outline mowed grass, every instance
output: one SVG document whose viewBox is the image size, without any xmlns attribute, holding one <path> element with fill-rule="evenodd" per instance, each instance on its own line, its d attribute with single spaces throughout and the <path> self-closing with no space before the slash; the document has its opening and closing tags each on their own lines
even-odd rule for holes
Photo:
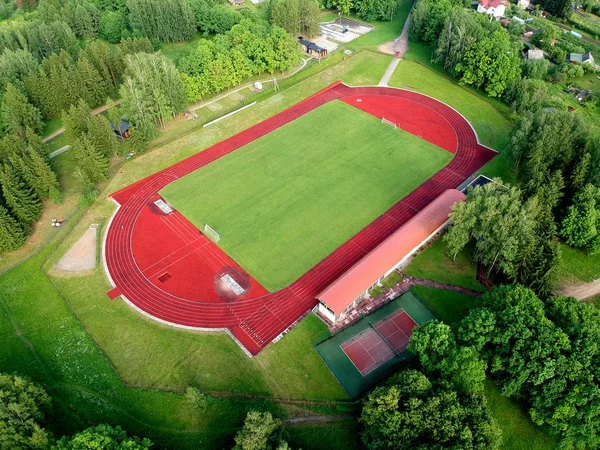
<svg viewBox="0 0 600 450">
<path fill-rule="evenodd" d="M 451 154 L 409 133 L 382 124 L 379 119 L 340 101 L 332 101 L 236 151 L 170 184 L 160 193 L 200 229 L 207 223 L 220 234 L 220 246 L 264 286 L 272 291 L 285 287 L 298 278 L 449 162 Z"/>
</svg>

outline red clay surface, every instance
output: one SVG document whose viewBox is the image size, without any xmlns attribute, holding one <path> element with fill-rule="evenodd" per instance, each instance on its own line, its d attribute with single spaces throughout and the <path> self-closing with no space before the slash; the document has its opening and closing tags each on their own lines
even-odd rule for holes
<svg viewBox="0 0 600 450">
<path fill-rule="evenodd" d="M 447 120 L 435 110 L 417 100 L 399 97 L 387 97 L 384 102 L 381 95 L 359 95 L 342 98 L 343 101 L 375 116 L 393 122 L 400 128 L 434 144 L 454 154 L 458 146 L 458 140 L 455 130 Z"/>
<path fill-rule="evenodd" d="M 307 311 L 316 305 L 316 295 L 444 191 L 457 186 L 492 158 L 496 153 L 479 144 L 475 133 L 467 121 L 456 111 L 432 98 L 410 91 L 384 87 L 351 87 L 337 83 L 256 125 L 112 195 L 120 206 L 109 227 L 105 245 L 106 264 L 111 284 L 121 289 L 122 295 L 132 304 L 154 318 L 177 325 L 198 328 L 228 329 L 250 353 L 256 354 Z M 401 126 L 408 130 L 420 128 L 419 135 L 433 140 L 433 134 L 423 132 L 447 122 L 453 130 L 439 145 L 450 151 L 454 146 L 455 156 L 449 164 L 400 201 L 288 287 L 273 293 L 253 297 L 252 291 L 245 299 L 233 301 L 215 301 L 214 297 L 205 298 L 197 294 L 178 295 L 175 290 L 199 292 L 202 288 L 190 285 L 207 283 L 206 275 L 193 271 L 186 272 L 188 287 L 175 287 L 175 277 L 181 278 L 181 274 L 173 270 L 175 276 L 163 283 L 152 279 L 157 271 L 152 272 L 150 266 L 139 266 L 137 259 L 155 247 L 139 242 L 137 223 L 156 197 L 158 191 L 171 182 L 241 147 L 329 101 L 336 99 L 348 100 L 356 97 L 369 98 L 367 105 L 377 108 L 388 118 L 400 112 L 399 106 L 386 113 L 386 105 L 402 105 L 407 115 L 412 115 L 410 122 L 399 120 Z M 407 109 L 409 104 L 423 106 L 439 115 L 437 123 L 428 112 L 419 123 L 419 115 Z M 173 233 L 164 235 L 148 229 L 143 235 L 147 238 L 159 235 L 161 240 L 170 240 Z M 218 253 L 213 262 L 225 256 L 216 246 L 209 246 Z M 154 257 L 146 260 L 145 264 L 157 263 L 160 258 Z M 187 242 L 190 250 L 201 241 Z M 196 231 L 190 230 L 190 241 Z M 410 102 L 395 101 L 399 98 Z"/>
<path fill-rule="evenodd" d="M 340 347 L 355 366 L 362 376 L 365 376 L 395 356 L 403 351 L 408 347 L 413 330 L 418 325 L 402 308 L 374 324 L 376 331 L 371 327 L 367 329 L 343 343 Z"/>
<path fill-rule="evenodd" d="M 156 194 L 142 210 L 135 223 L 131 241 L 133 256 L 138 268 L 147 279 L 157 287 L 165 290 L 178 297 L 205 302 L 237 301 L 247 298 L 252 298 L 265 295 L 269 292 L 250 276 L 215 244 L 200 232 L 196 227 L 177 211 L 167 215 L 163 214 L 153 202 L 161 197 Z M 224 271 L 235 274 L 232 278 L 248 289 L 241 295 L 228 295 L 223 291 L 220 281 Z"/>
</svg>

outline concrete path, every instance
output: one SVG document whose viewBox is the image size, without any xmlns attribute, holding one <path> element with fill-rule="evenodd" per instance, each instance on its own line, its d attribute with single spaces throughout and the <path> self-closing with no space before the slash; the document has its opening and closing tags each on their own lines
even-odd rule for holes
<svg viewBox="0 0 600 450">
<path fill-rule="evenodd" d="M 591 282 L 578 285 L 565 287 L 557 290 L 557 293 L 577 298 L 579 300 L 585 300 L 600 294 L 600 279 Z"/>
<path fill-rule="evenodd" d="M 397 58 L 393 58 L 389 65 L 388 66 L 384 74 L 378 84 L 378 86 L 382 86 L 387 87 L 388 83 L 392 76 L 401 59 Z"/>
<path fill-rule="evenodd" d="M 378 47 L 379 51 L 396 56 L 402 58 L 408 49 L 408 34 L 410 26 L 412 9 L 411 8 L 411 13 L 409 13 L 397 42 L 391 41 L 383 44 Z"/>
</svg>

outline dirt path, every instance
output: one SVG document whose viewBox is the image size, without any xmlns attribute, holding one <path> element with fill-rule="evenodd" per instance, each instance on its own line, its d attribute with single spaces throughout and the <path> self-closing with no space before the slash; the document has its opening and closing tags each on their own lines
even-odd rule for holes
<svg viewBox="0 0 600 450">
<path fill-rule="evenodd" d="M 110 107 L 117 106 L 121 103 L 121 100 L 116 100 L 118 101 L 114 101 L 111 105 L 104 105 L 99 107 L 92 110 L 92 114 L 95 115 L 99 114 L 109 109 Z M 47 142 L 58 136 L 59 136 L 64 133 L 64 128 L 60 128 L 53 133 L 43 138 L 43 142 Z"/>
<path fill-rule="evenodd" d="M 408 49 L 408 33 L 410 26 L 411 21 L 411 17 L 410 13 L 409 13 L 397 42 L 392 41 L 382 44 L 378 47 L 378 50 L 384 53 L 390 54 L 402 58 Z"/>
<path fill-rule="evenodd" d="M 328 416 L 315 416 L 301 417 L 284 420 L 283 423 L 288 424 L 313 423 L 318 423 L 334 421 L 340 420 L 348 418 L 355 417 L 355 415 L 349 414 L 342 414 L 344 415 Z"/>
<path fill-rule="evenodd" d="M 585 300 L 600 294 L 600 279 L 590 282 L 577 285 L 563 287 L 557 290 L 557 293 L 577 298 L 579 300 Z"/>
</svg>

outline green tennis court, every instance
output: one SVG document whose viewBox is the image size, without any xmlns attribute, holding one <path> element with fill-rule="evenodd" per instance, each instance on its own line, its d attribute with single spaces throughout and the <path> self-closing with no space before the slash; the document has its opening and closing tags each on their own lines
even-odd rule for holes
<svg viewBox="0 0 600 450">
<path fill-rule="evenodd" d="M 380 380 L 388 376 L 401 365 L 414 357 L 407 349 L 405 345 L 397 346 L 392 342 L 390 347 L 380 349 L 391 352 L 390 357 L 385 357 L 373 368 L 367 366 L 363 367 L 355 365 L 357 360 L 352 361 L 353 356 L 348 347 L 360 341 L 370 340 L 366 335 L 369 334 L 371 339 L 381 333 L 375 332 L 373 328 L 383 329 L 377 324 L 387 324 L 396 317 L 409 316 L 418 326 L 435 318 L 419 301 L 420 300 L 410 291 L 339 332 L 334 336 L 316 345 L 315 348 L 331 371 L 351 397 L 355 398 Z M 384 333 L 383 338 L 389 342 L 390 334 Z M 368 349 L 358 357 L 368 355 Z M 372 350 L 370 356 L 375 356 Z"/>
<path fill-rule="evenodd" d="M 382 123 L 380 119 L 336 99 L 325 104 L 222 158 L 170 184 L 161 191 L 165 199 L 202 231 L 207 223 L 220 235 L 219 246 L 267 289 L 272 291 L 285 287 L 297 279 L 397 202 L 451 161 L 452 154 L 414 135 Z"/>
</svg>

